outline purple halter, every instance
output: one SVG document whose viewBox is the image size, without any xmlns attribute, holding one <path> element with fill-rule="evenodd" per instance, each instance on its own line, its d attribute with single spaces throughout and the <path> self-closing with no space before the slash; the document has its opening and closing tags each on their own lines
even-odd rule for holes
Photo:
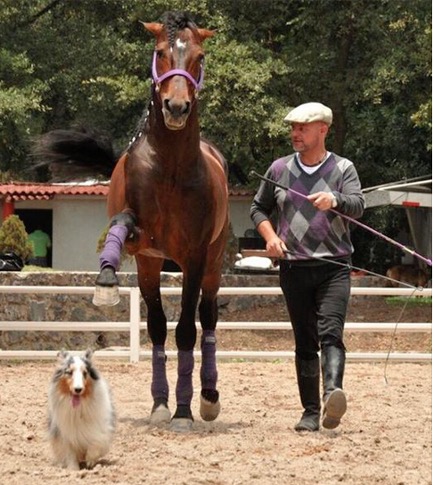
<svg viewBox="0 0 434 485">
<path fill-rule="evenodd" d="M 195 80 L 191 74 L 186 71 L 182 69 L 172 69 L 160 76 L 158 76 L 156 66 L 156 62 L 157 54 L 154 50 L 152 65 L 152 77 L 155 84 L 158 92 L 160 84 L 166 79 L 173 76 L 180 75 L 188 79 L 194 86 L 196 91 L 198 91 L 202 88 L 203 84 L 204 74 L 203 64 L 202 62 L 199 78 L 199 80 Z"/>
</svg>

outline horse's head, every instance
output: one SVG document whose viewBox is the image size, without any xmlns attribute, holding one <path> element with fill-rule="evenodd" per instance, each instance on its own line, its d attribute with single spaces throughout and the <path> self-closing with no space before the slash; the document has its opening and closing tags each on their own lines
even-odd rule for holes
<svg viewBox="0 0 434 485">
<path fill-rule="evenodd" d="M 145 28 L 154 34 L 156 41 L 152 67 L 152 74 L 156 92 L 161 100 L 161 107 L 166 127 L 172 130 L 179 130 L 184 128 L 197 94 L 201 87 L 203 79 L 204 52 L 202 48 L 202 42 L 213 35 L 212 31 L 198 28 L 188 15 L 184 13 L 167 13 L 163 23 L 144 23 Z"/>
</svg>

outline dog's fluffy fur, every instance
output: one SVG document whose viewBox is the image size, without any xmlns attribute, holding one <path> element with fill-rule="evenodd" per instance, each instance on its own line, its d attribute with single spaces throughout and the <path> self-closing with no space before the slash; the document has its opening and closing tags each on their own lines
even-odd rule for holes
<svg viewBox="0 0 434 485">
<path fill-rule="evenodd" d="M 115 414 L 110 390 L 106 382 L 94 367 L 91 360 L 92 350 L 87 350 L 84 355 L 73 355 L 64 351 L 59 352 L 58 357 L 59 364 L 55 371 L 51 381 L 48 398 L 49 416 L 49 437 L 56 463 L 64 467 L 77 470 L 80 466 L 93 467 L 100 458 L 108 452 L 111 442 L 115 426 Z"/>
<path fill-rule="evenodd" d="M 386 276 L 390 278 L 396 280 L 390 282 L 390 286 L 395 287 L 399 286 L 399 281 L 412 285 L 416 287 L 425 287 L 429 281 L 429 277 L 426 271 L 412 265 L 397 265 L 387 269 Z"/>
</svg>

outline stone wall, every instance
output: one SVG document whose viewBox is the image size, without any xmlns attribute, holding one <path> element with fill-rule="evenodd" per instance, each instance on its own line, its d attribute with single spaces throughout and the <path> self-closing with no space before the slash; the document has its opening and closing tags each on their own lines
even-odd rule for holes
<svg viewBox="0 0 434 485">
<path fill-rule="evenodd" d="M 0 321 L 96 321 L 129 321 L 129 296 L 122 296 L 119 304 L 114 307 L 95 307 L 92 303 L 92 295 L 72 295 L 60 294 L 54 295 L 34 294 L 0 293 Z M 102 348 L 110 346 L 129 346 L 129 332 L 62 332 L 0 331 L 0 348 L 4 350 L 21 350 L 32 349 L 39 350 L 80 349 L 90 346 L 94 348 Z M 57 272 L 0 272 L 0 286 L 93 286 L 97 273 Z M 284 305 L 283 295 L 275 296 L 220 296 L 218 300 L 220 320 L 225 321 L 225 314 L 233 310 L 247 311 L 253 306 L 263 306 L 272 304 Z M 243 287 L 254 286 L 258 287 L 279 286 L 278 274 L 265 275 L 227 274 L 222 277 L 222 287 Z M 180 310 L 180 296 L 165 296 L 162 301 L 168 321 L 177 321 Z M 161 273 L 162 286 L 182 286 L 182 276 L 175 273 Z M 119 273 L 120 286 L 137 286 L 137 278 L 135 273 Z M 373 286 L 372 278 L 353 278 L 353 286 Z M 141 319 L 146 322 L 146 305 L 141 301 Z M 142 332 L 141 339 L 142 343 L 147 343 L 147 332 Z"/>
<path fill-rule="evenodd" d="M 95 307 L 92 303 L 92 295 L 76 295 L 56 294 L 58 295 L 0 293 L 0 320 L 5 321 L 119 321 L 129 321 L 129 296 L 122 296 L 119 304 L 114 307 Z M 87 347 L 101 348 L 109 346 L 129 346 L 129 332 L 44 332 L 0 331 L 0 348 L 6 350 L 31 349 L 40 350 L 75 349 Z M 0 272 L 0 286 L 93 286 L 97 273 L 51 272 Z M 253 278 L 245 275 L 228 275 L 223 277 L 222 286 L 274 286 L 279 283 L 276 275 L 264 275 Z M 224 312 L 235 309 L 245 310 L 251 306 L 253 297 L 234 297 L 220 296 L 219 301 L 221 319 L 224 320 Z M 165 296 L 162 301 L 168 321 L 177 321 L 180 310 L 180 296 Z M 182 276 L 175 273 L 162 273 L 162 286 L 182 286 Z M 137 286 L 137 278 L 135 273 L 119 273 L 120 286 Z M 141 300 L 141 320 L 146 321 L 146 305 Z M 141 339 L 144 344 L 147 340 L 147 332 L 142 332 Z M 279 300 L 283 297 L 266 297 L 268 301 L 275 299 Z M 257 297 L 259 302 L 265 297 Z"/>
</svg>

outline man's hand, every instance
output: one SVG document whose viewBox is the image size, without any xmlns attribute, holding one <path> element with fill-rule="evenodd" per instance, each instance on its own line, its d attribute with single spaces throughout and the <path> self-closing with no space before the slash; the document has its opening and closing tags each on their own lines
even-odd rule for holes
<svg viewBox="0 0 434 485">
<path fill-rule="evenodd" d="M 314 207 L 322 211 L 328 210 L 336 206 L 336 199 L 334 195 L 330 192 L 317 192 L 306 197 L 313 203 Z"/>
<path fill-rule="evenodd" d="M 285 254 L 284 252 L 287 248 L 283 240 L 279 238 L 269 220 L 264 220 L 256 227 L 259 233 L 263 238 L 266 242 L 266 249 L 268 257 L 284 258 Z"/>
<path fill-rule="evenodd" d="M 266 246 L 267 253 L 269 257 L 273 257 L 284 258 L 285 254 L 285 252 L 287 248 L 284 242 L 276 235 L 276 236 L 272 238 L 267 241 Z"/>
</svg>

